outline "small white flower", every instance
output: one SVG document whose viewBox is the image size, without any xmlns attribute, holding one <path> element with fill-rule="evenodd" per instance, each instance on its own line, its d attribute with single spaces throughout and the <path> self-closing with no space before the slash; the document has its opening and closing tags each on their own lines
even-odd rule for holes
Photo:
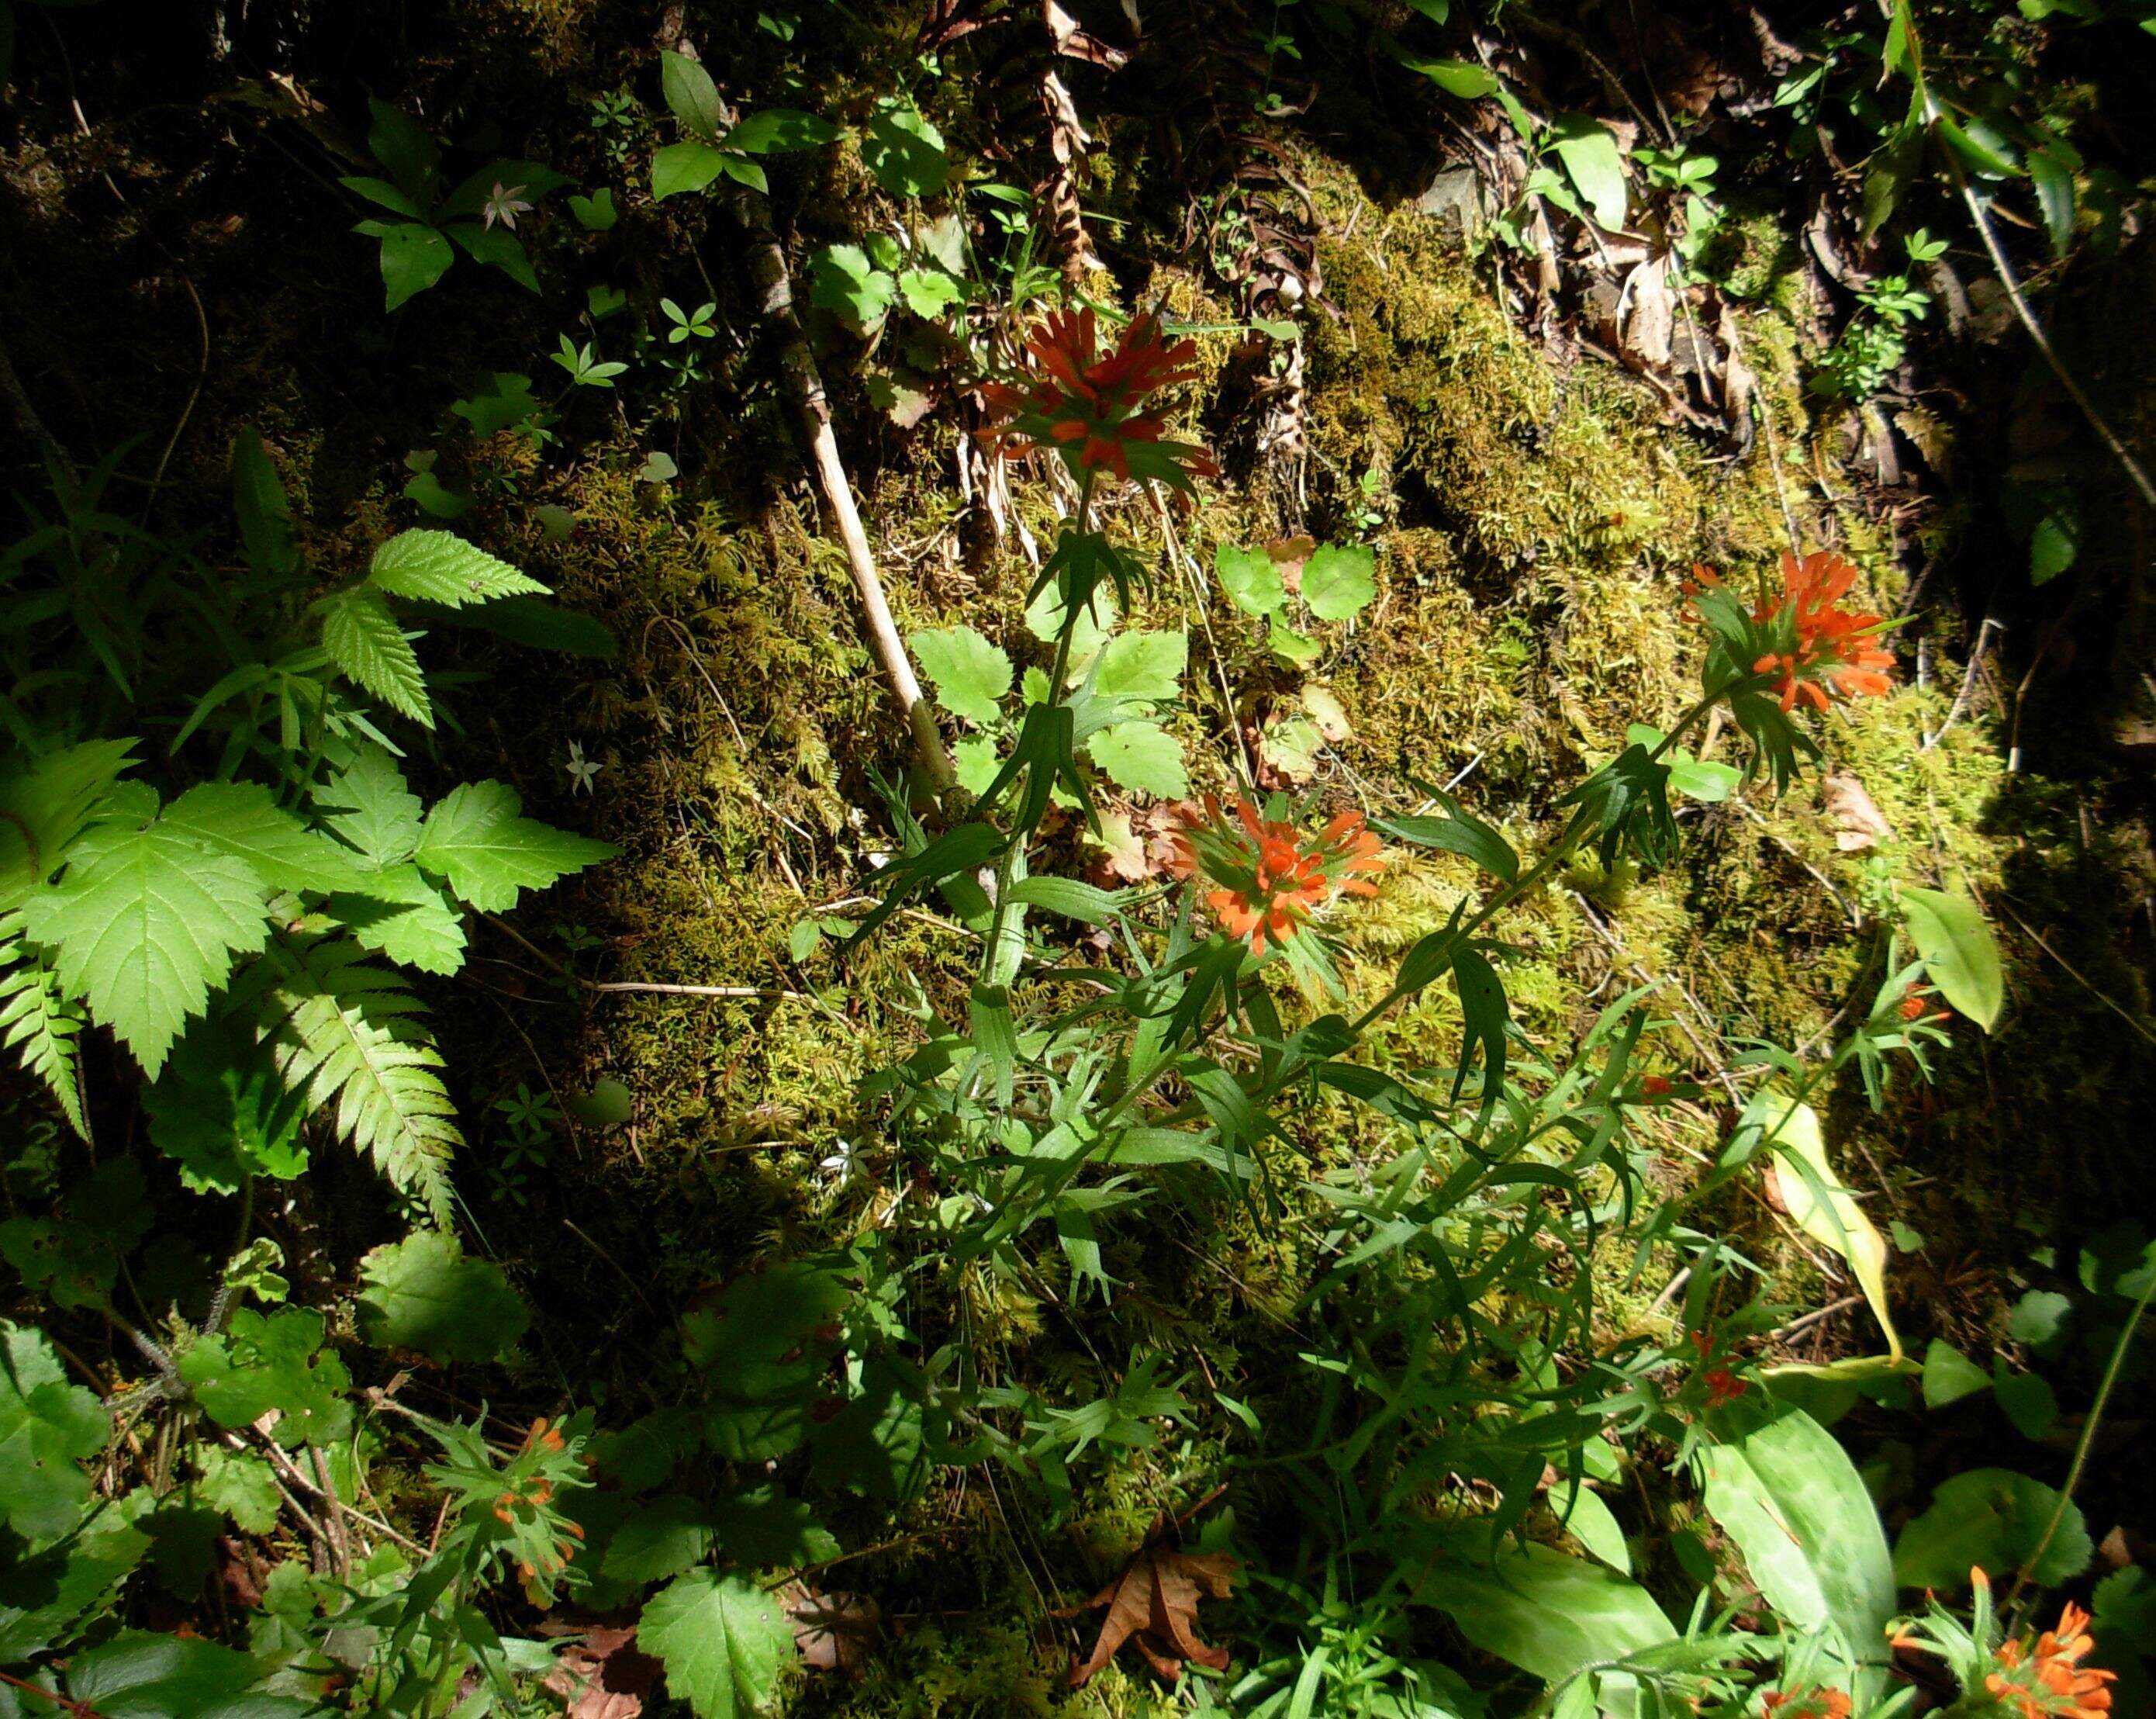
<svg viewBox="0 0 2156 1719">
<path fill-rule="evenodd" d="M 572 740 L 568 745 L 568 756 L 565 768 L 572 779 L 575 791 L 591 793 L 593 782 L 603 766 L 601 763 L 588 759 L 584 755 L 580 742 Z"/>
<path fill-rule="evenodd" d="M 498 219 L 505 228 L 515 231 L 517 214 L 531 211 L 535 205 L 521 199 L 521 193 L 526 188 L 521 185 L 506 188 L 496 181 L 483 207 L 483 225 L 490 229 Z"/>
<path fill-rule="evenodd" d="M 856 1150 L 855 1143 L 850 1140 L 841 1140 L 837 1142 L 835 1149 L 830 1155 L 819 1161 L 819 1168 L 834 1177 L 837 1186 L 844 1186 L 851 1176 Z"/>
</svg>

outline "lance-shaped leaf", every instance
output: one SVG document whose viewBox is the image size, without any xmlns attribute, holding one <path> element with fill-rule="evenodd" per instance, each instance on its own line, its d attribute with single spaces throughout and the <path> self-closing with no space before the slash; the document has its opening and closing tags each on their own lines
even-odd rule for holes
<svg viewBox="0 0 2156 1719">
<path fill-rule="evenodd" d="M 1764 1089 L 1748 1104 L 1739 1129 L 1757 1129 L 1765 1136 L 1762 1143 L 1779 1155 L 1770 1171 L 1788 1215 L 1805 1233 L 1846 1259 L 1887 1340 L 1890 1360 L 1898 1365 L 1904 1352 L 1891 1317 L 1885 1283 L 1888 1243 L 1835 1174 L 1828 1158 L 1819 1117 L 1810 1106 Z"/>
<path fill-rule="evenodd" d="M 516 595 L 545 595 L 547 589 L 518 569 L 449 532 L 413 528 L 399 533 L 380 544 L 372 558 L 367 580 L 377 588 L 398 596 L 457 607 Z"/>
<path fill-rule="evenodd" d="M 1966 896 L 1905 885 L 1898 893 L 1912 939 L 1933 982 L 1949 1005 L 1989 1032 L 1995 1023 L 2003 1005 L 2003 970 L 1997 943 L 1979 908 Z"/>
</svg>

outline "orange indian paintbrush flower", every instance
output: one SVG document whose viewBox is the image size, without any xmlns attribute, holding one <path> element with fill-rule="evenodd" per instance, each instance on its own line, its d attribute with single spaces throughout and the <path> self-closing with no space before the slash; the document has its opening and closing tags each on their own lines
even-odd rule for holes
<svg viewBox="0 0 2156 1719">
<path fill-rule="evenodd" d="M 1012 459 L 1043 447 L 1061 455 L 1078 477 L 1104 469 L 1122 478 L 1155 478 L 1186 490 L 1191 476 L 1218 476 L 1218 467 L 1202 447 L 1168 440 L 1152 396 L 1196 377 L 1194 341 L 1165 342 L 1157 317 L 1149 313 L 1134 318 L 1112 350 L 1100 351 L 1096 317 L 1091 309 L 1052 312 L 1024 343 L 1029 368 L 1018 383 L 986 383 L 981 390 L 993 418 L 987 434 Z"/>
<path fill-rule="evenodd" d="M 1317 911 L 1342 894 L 1374 895 L 1376 888 L 1363 874 L 1383 868 L 1379 841 L 1357 812 L 1342 813 L 1315 834 L 1306 834 L 1282 818 L 1267 817 L 1252 800 L 1242 799 L 1225 812 L 1216 797 L 1208 795 L 1202 807 L 1181 807 L 1170 869 L 1179 876 L 1211 884 L 1204 902 L 1224 929 L 1260 955 L 1293 939 Z"/>
<path fill-rule="evenodd" d="M 2088 1630 L 2090 1613 L 2070 1601 L 2064 1606 L 2056 1629 L 2044 1631 L 2031 1644 L 2016 1638 L 2000 1644 L 1994 1655 L 1998 1669 L 1986 1677 L 1986 1691 L 2003 1706 L 2015 1709 L 2020 1719 L 2105 1719 L 2112 1705 L 2111 1683 L 2118 1674 L 2109 1670 L 2082 1667 L 2080 1662 L 2095 1645 Z"/>
<path fill-rule="evenodd" d="M 1893 666 L 1894 657 L 1873 642 L 1885 619 L 1878 614 L 1850 610 L 1840 606 L 1858 576 L 1856 567 L 1831 551 L 1817 551 L 1799 560 L 1786 552 L 1781 559 L 1784 590 L 1779 601 L 1754 608 L 1753 622 L 1776 630 L 1775 645 L 1751 664 L 1754 673 L 1773 676 L 1784 712 L 1802 699 L 1825 712 L 1835 693 L 1845 698 L 1885 694 L 1892 687 L 1886 672 Z"/>
</svg>

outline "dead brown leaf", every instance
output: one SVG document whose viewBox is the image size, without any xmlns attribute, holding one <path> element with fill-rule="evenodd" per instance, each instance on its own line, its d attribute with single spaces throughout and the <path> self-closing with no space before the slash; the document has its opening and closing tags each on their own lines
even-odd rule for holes
<svg viewBox="0 0 2156 1719">
<path fill-rule="evenodd" d="M 780 1591 L 779 1597 L 792 1619 L 797 1647 L 804 1665 L 813 1670 L 842 1671 L 850 1677 L 858 1677 L 865 1667 L 881 1624 L 880 1610 L 874 1598 L 847 1592 L 818 1593 L 795 1581 Z"/>
<path fill-rule="evenodd" d="M 636 1646 L 636 1628 L 592 1625 L 583 1629 L 582 1640 L 565 1650 L 542 1686 L 566 1701 L 565 1719 L 638 1719 L 663 1670 L 661 1662 Z"/>
<path fill-rule="evenodd" d="M 1839 851 L 1848 852 L 1871 848 L 1881 840 L 1891 840 L 1896 833 L 1859 779 L 1845 773 L 1830 773 L 1823 778 L 1821 786 L 1825 809 L 1836 830 L 1835 842 Z"/>
<path fill-rule="evenodd" d="M 1214 1670 L 1225 1670 L 1230 1659 L 1228 1650 L 1204 1644 L 1195 1634 L 1195 1611 L 1202 1598 L 1226 1598 L 1235 1574 L 1235 1560 L 1228 1554 L 1192 1555 L 1174 1547 L 1175 1523 L 1163 1511 L 1120 1576 L 1077 1610 L 1109 1608 L 1090 1656 L 1072 1668 L 1070 1686 L 1081 1686 L 1107 1664 L 1127 1641 L 1134 1644 L 1158 1675 L 1170 1684 L 1178 1681 L 1184 1663 L 1193 1660 Z"/>
</svg>

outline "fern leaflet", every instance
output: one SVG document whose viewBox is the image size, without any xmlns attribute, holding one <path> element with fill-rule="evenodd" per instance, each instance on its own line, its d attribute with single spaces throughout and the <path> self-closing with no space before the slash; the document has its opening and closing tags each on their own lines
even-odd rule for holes
<svg viewBox="0 0 2156 1719">
<path fill-rule="evenodd" d="M 77 1076 L 75 1038 L 85 1022 L 79 1006 L 64 996 L 55 975 L 23 944 L 20 914 L 0 914 L 0 1045 L 18 1047 L 24 1066 L 47 1085 L 80 1137 L 88 1138 Z"/>
</svg>

